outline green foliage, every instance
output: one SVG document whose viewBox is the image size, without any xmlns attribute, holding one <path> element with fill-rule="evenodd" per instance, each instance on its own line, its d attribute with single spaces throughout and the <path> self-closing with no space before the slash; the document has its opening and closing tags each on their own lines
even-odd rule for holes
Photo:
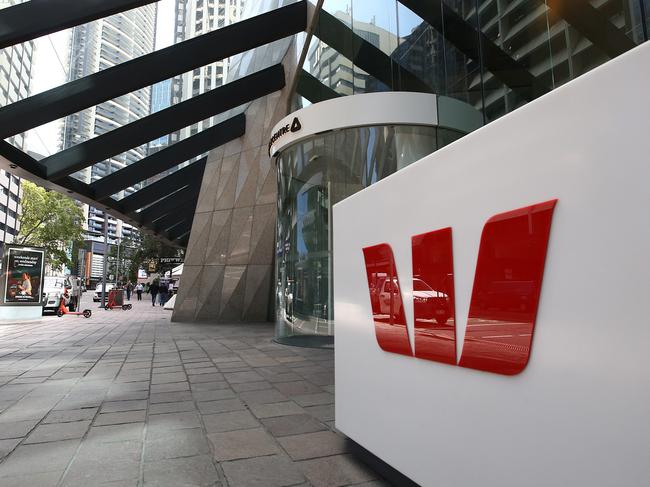
<svg viewBox="0 0 650 487">
<path fill-rule="evenodd" d="M 55 270 L 63 265 L 69 266 L 73 264 L 67 254 L 73 246 L 83 244 L 83 223 L 84 217 L 82 209 L 70 198 L 56 191 L 49 191 L 28 181 L 22 180 L 22 187 L 23 192 L 21 200 L 22 210 L 19 218 L 20 224 L 20 229 L 15 241 L 18 244 L 45 247 L 47 261 Z"/>
</svg>

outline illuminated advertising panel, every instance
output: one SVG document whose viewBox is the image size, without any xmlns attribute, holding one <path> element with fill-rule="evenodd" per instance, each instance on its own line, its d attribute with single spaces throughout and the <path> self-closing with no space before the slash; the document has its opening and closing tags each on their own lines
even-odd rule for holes
<svg viewBox="0 0 650 487">
<path fill-rule="evenodd" d="M 43 249 L 28 247 L 20 247 L 8 246 L 6 250 L 5 261 L 5 286 L 3 300 L 4 303 L 21 304 L 41 304 L 43 275 L 45 258 Z"/>
</svg>

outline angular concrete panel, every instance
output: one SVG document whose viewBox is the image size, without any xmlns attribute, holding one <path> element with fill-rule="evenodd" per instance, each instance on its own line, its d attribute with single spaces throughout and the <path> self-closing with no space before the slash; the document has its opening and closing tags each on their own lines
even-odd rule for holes
<svg viewBox="0 0 650 487">
<path fill-rule="evenodd" d="M 186 263 L 173 316 L 173 321 L 209 321 L 222 322 L 245 321 L 265 321 L 273 304 L 271 287 L 273 283 L 277 186 L 274 161 L 268 156 L 268 141 L 273 125 L 287 114 L 289 92 L 296 71 L 295 60 L 295 46 L 291 46 L 283 61 L 288 83 L 283 90 L 252 102 L 246 109 L 246 132 L 244 136 L 210 151 L 186 257 Z"/>
</svg>

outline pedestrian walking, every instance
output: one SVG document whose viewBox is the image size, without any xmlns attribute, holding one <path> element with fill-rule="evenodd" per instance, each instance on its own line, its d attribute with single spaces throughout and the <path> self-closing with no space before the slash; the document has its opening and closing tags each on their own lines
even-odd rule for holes
<svg viewBox="0 0 650 487">
<path fill-rule="evenodd" d="M 155 279 L 150 286 L 149 290 L 151 295 L 152 302 L 152 306 L 155 306 L 156 302 L 156 298 L 158 293 L 159 288 L 158 283 Z"/>
<path fill-rule="evenodd" d="M 164 306 L 167 300 L 167 286 L 163 284 L 161 284 L 159 288 L 159 300 L 160 306 Z"/>
<path fill-rule="evenodd" d="M 127 300 L 131 301 L 130 300 L 130 299 L 133 287 L 130 281 L 129 280 L 126 286 L 126 290 Z"/>
<path fill-rule="evenodd" d="M 135 289 L 137 296 L 137 300 L 140 301 L 142 300 L 142 295 L 144 288 L 145 287 L 141 284 L 143 283 L 138 283 L 135 288 Z"/>
</svg>

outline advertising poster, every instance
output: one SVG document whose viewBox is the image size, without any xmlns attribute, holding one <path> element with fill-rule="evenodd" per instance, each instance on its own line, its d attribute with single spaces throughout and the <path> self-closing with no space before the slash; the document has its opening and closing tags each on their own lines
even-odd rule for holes
<svg viewBox="0 0 650 487">
<path fill-rule="evenodd" d="M 5 288 L 4 303 L 16 303 L 37 304 L 41 303 L 42 286 L 44 265 L 44 251 L 35 248 L 13 247 L 8 247 L 6 262 L 7 262 Z"/>
</svg>

